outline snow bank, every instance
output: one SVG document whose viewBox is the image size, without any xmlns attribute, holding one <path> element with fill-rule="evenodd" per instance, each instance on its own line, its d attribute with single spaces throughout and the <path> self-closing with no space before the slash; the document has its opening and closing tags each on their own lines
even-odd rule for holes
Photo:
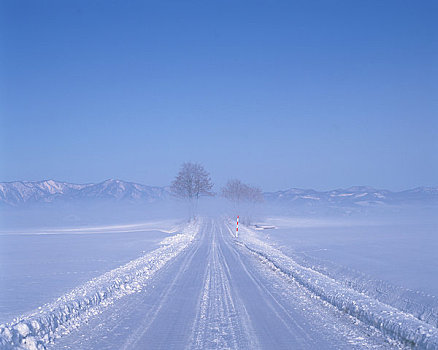
<svg viewBox="0 0 438 350">
<path fill-rule="evenodd" d="M 309 255 L 305 252 L 295 252 L 292 256 L 288 254 L 296 262 L 304 267 L 308 267 L 325 275 L 335 280 L 346 287 L 369 296 L 406 313 L 411 314 L 420 320 L 438 328 L 438 297 L 418 290 L 413 290 L 381 280 L 376 279 L 375 277 L 347 266 L 340 265 L 326 259 L 322 259 Z"/>
<path fill-rule="evenodd" d="M 181 233 L 165 238 L 161 243 L 161 247 L 116 269 L 110 271 L 78 287 L 54 301 L 39 308 L 28 315 L 24 315 L 10 323 L 0 325 L 0 349 L 43 349 L 56 338 L 79 326 L 90 317 L 101 312 L 104 307 L 125 296 L 140 291 L 147 283 L 149 278 L 180 253 L 191 243 L 198 232 L 201 222 L 195 221 L 182 228 Z"/>
<path fill-rule="evenodd" d="M 292 278 L 315 295 L 330 304 L 367 324 L 380 330 L 386 335 L 415 348 L 424 349 L 438 349 L 438 329 L 432 325 L 420 320 L 412 315 L 377 300 L 363 293 L 358 292 L 319 272 L 299 264 L 294 260 L 266 243 L 258 239 L 255 232 L 242 225 L 239 230 L 241 244 L 254 254 L 262 261 L 268 264 L 272 269 L 280 272 Z"/>
</svg>

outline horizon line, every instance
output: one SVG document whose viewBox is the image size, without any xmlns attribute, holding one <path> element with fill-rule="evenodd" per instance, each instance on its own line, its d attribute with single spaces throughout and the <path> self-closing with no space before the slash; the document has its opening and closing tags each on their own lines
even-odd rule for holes
<svg viewBox="0 0 438 350">
<path fill-rule="evenodd" d="M 398 191 L 390 190 L 383 188 L 378 188 L 373 186 L 367 185 L 355 185 L 347 187 L 342 187 L 334 188 L 326 190 L 315 190 L 314 188 L 296 187 L 290 187 L 285 189 L 281 189 L 273 191 L 262 191 L 265 193 L 271 193 L 287 191 L 296 189 L 297 190 L 309 190 L 317 192 L 329 192 L 339 190 L 348 190 L 354 188 L 368 188 L 374 190 L 387 191 L 395 193 L 418 189 L 438 189 L 438 185 L 434 186 L 427 186 L 425 185 L 407 188 Z M 25 183 L 39 183 L 51 181 L 61 183 L 76 185 L 95 185 L 103 183 L 109 181 L 117 181 L 145 186 L 150 187 L 161 188 L 165 188 L 170 186 L 168 185 L 164 186 L 152 185 L 147 185 L 139 182 L 122 180 L 123 179 L 112 178 L 108 178 L 102 181 L 96 182 L 89 182 L 81 183 L 65 181 L 57 180 L 50 178 L 51 179 L 35 180 L 37 181 L 27 180 L 1 181 L 0 180 L 0 184 Z"/>
</svg>

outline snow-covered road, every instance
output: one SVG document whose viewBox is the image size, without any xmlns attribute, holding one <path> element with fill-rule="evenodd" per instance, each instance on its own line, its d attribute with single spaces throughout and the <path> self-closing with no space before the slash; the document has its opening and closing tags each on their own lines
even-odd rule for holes
<svg viewBox="0 0 438 350">
<path fill-rule="evenodd" d="M 308 276 L 297 270 L 290 274 L 280 266 L 284 262 L 270 248 L 245 235 L 246 228 L 242 228 L 242 237 L 237 241 L 234 236 L 234 229 L 223 219 L 204 219 L 194 238 L 182 248 L 170 259 L 144 281 L 143 286 L 134 293 L 124 294 L 85 318 L 79 318 L 73 327 L 64 327 L 54 342 L 48 344 L 48 348 L 59 349 L 293 349 L 333 349 L 410 348 L 414 343 L 401 343 L 391 338 L 398 338 L 384 328 L 378 329 L 359 313 L 357 318 L 347 309 L 340 309 L 336 298 L 332 299 L 321 294 L 307 282 L 303 282 Z M 417 326 L 432 341 L 415 344 L 421 347 L 434 349 L 436 328 L 411 320 L 407 314 L 408 330 L 415 340 Z M 373 313 L 376 308 L 386 314 L 390 311 L 373 300 L 370 306 L 366 297 L 359 299 L 352 291 L 336 291 L 337 295 L 358 299 L 352 301 L 359 311 L 364 308 Z M 314 284 L 329 283 L 321 277 Z M 401 320 L 395 310 L 391 317 Z M 333 286 L 327 284 L 329 294 Z M 383 327 L 387 319 L 381 319 Z M 310 271 L 309 279 L 314 277 Z M 268 258 L 271 252 L 273 259 Z"/>
<path fill-rule="evenodd" d="M 205 220 L 193 244 L 158 273 L 148 287 L 137 293 L 120 300 L 85 325 L 56 341 L 53 348 L 96 349 L 293 349 L 321 349 L 393 347 L 381 333 L 342 313 L 316 298 L 296 283 L 273 271 L 234 239 L 226 224 L 218 220 Z"/>
</svg>

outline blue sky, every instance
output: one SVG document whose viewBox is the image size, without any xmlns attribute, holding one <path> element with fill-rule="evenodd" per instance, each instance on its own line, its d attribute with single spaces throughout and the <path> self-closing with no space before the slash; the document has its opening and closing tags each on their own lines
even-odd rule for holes
<svg viewBox="0 0 438 350">
<path fill-rule="evenodd" d="M 54 179 L 75 182 L 97 182 L 111 177 L 153 185 L 168 185 L 184 160 L 203 163 L 219 187 L 231 176 L 270 190 L 298 187 L 328 189 L 353 185 L 368 185 L 396 190 L 424 185 L 436 186 L 438 177 L 438 2 L 433 1 L 59 1 L 5 1 L 0 2 L 0 181 Z"/>
</svg>

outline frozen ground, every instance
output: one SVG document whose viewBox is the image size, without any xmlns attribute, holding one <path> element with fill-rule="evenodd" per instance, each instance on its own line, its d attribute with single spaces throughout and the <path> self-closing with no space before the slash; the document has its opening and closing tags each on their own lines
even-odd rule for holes
<svg viewBox="0 0 438 350">
<path fill-rule="evenodd" d="M 423 315 L 416 315 L 418 303 L 411 312 L 369 293 L 360 292 L 355 285 L 347 284 L 338 270 L 323 270 L 324 265 L 307 266 L 308 262 L 302 254 L 294 255 L 293 241 L 284 241 L 280 247 L 281 231 L 259 231 L 242 226 L 237 240 L 234 236 L 235 230 L 234 222 L 216 218 L 205 218 L 180 227 L 173 233 L 141 256 L 75 287 L 58 298 L 0 326 L 0 345 L 5 349 L 20 347 L 31 349 L 40 348 L 65 349 L 136 349 L 140 348 L 163 349 L 361 349 L 423 348 L 435 350 L 438 346 L 438 331 L 429 311 L 429 319 L 421 318 L 429 308 L 423 308 Z M 89 237 L 91 234 L 81 234 L 77 237 Z"/>
</svg>

